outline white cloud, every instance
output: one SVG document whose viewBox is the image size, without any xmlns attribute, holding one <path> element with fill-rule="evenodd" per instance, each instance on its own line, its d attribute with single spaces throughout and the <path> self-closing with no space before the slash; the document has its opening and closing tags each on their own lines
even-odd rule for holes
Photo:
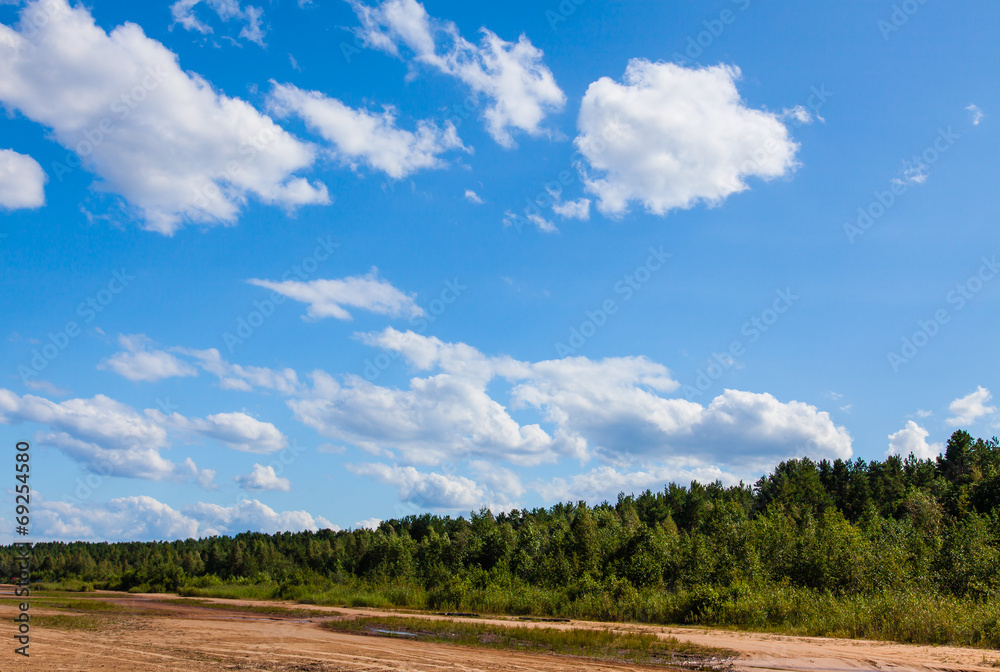
<svg viewBox="0 0 1000 672">
<path fill-rule="evenodd" d="M 905 458 L 912 454 L 919 459 L 933 459 L 943 452 L 944 447 L 942 443 L 928 444 L 927 439 L 929 432 L 914 421 L 909 419 L 904 428 L 888 436 L 889 446 L 886 455 L 896 455 Z"/>
<path fill-rule="evenodd" d="M 98 188 L 119 194 L 137 208 L 146 228 L 170 235 L 182 226 L 185 220 L 206 224 L 233 223 L 249 196 L 288 208 L 330 202 L 326 187 L 293 174 L 314 164 L 315 150 L 286 132 L 243 100 L 217 93 L 203 77 L 181 70 L 176 55 L 145 35 L 137 24 L 125 23 L 107 34 L 81 4 L 71 9 L 65 0 L 47 0 L 31 3 L 22 11 L 21 32 L 0 24 L 0 103 L 51 129 L 53 138 L 75 154 L 52 166 L 56 178 L 72 170 L 76 155 L 101 178 Z M 38 17 L 39 29 L 23 29 Z"/>
<path fill-rule="evenodd" d="M 490 101 L 484 114 L 488 131 L 497 142 L 506 147 L 513 146 L 512 128 L 537 136 L 546 132 L 542 125 L 547 114 L 561 110 L 565 103 L 565 96 L 556 83 L 551 71 L 542 61 L 543 54 L 522 34 L 517 43 L 507 42 L 488 29 L 481 27 L 482 39 L 478 46 L 462 37 L 453 22 L 437 20 L 429 16 L 422 4 L 414 0 L 386 0 L 373 7 L 364 4 L 358 0 L 348 0 L 363 25 L 357 32 L 367 45 L 401 58 L 401 46 L 410 51 L 416 61 L 460 80 L 476 94 L 484 96 Z"/>
<path fill-rule="evenodd" d="M 222 413 L 210 415 L 203 419 L 188 419 L 176 413 L 166 416 L 156 411 L 147 411 L 147 413 L 169 427 L 176 430 L 196 434 L 216 440 L 229 447 L 239 451 L 260 454 L 267 454 L 282 451 L 288 444 L 288 440 L 273 424 L 261 421 L 241 412 Z"/>
<path fill-rule="evenodd" d="M 296 371 L 289 368 L 278 370 L 263 367 L 235 365 L 223 360 L 217 349 L 197 350 L 182 348 L 174 348 L 178 352 L 193 357 L 202 369 L 219 377 L 222 389 L 249 391 L 255 387 L 275 391 L 281 394 L 293 394 L 301 388 Z"/>
<path fill-rule="evenodd" d="M 374 463 L 348 466 L 348 470 L 356 475 L 369 477 L 386 484 L 397 487 L 401 501 L 422 507 L 443 510 L 468 511 L 479 507 L 486 498 L 486 491 L 474 481 L 462 476 L 420 472 L 412 467 L 403 467 Z"/>
<path fill-rule="evenodd" d="M 970 112 L 971 116 L 972 124 L 977 127 L 985 116 L 985 115 L 980 108 L 974 104 L 971 104 L 964 109 Z"/>
<path fill-rule="evenodd" d="M 927 166 L 923 164 L 916 165 L 908 164 L 901 170 L 899 176 L 892 178 L 891 182 L 898 185 L 908 187 L 910 186 L 924 184 L 928 177 Z"/>
<path fill-rule="evenodd" d="M 273 424 L 259 421 L 243 413 L 220 413 L 203 418 L 188 418 L 176 413 L 168 416 L 158 410 L 146 409 L 142 414 L 129 406 L 103 395 L 98 395 L 90 399 L 71 399 L 58 403 L 33 395 L 20 396 L 8 390 L 0 389 L 0 424 L 31 422 L 46 425 L 50 431 L 39 434 L 37 441 L 52 445 L 94 473 L 151 480 L 194 480 L 210 488 L 214 472 L 198 469 L 190 457 L 178 464 L 161 456 L 161 451 L 171 446 L 169 430 L 212 439 L 228 447 L 246 452 L 269 453 L 280 451 L 287 445 L 287 440 Z"/>
<path fill-rule="evenodd" d="M 511 499 L 515 499 L 524 494 L 525 490 L 520 477 L 516 472 L 489 461 L 475 460 L 468 463 L 479 482 L 493 491 L 494 498 L 504 500 L 504 508 L 510 508 Z"/>
<path fill-rule="evenodd" d="M 671 63 L 655 63 L 642 59 L 632 59 L 621 84 L 605 76 L 590 85 L 583 99 L 578 121 L 579 135 L 574 142 L 589 164 L 584 177 L 586 188 L 598 197 L 598 210 L 614 216 L 626 212 L 630 201 L 640 201 L 648 212 L 662 215 L 675 208 L 687 209 L 702 201 L 714 205 L 748 188 L 745 179 L 756 176 L 766 180 L 790 174 L 796 167 L 795 155 L 798 149 L 778 115 L 746 107 L 735 85 L 741 74 L 736 67 L 722 65 L 692 69 Z"/>
<path fill-rule="evenodd" d="M 84 504 L 42 501 L 33 507 L 33 536 L 39 539 L 69 541 L 104 541 L 165 540 L 199 538 L 251 531 L 267 533 L 313 531 L 323 528 L 339 529 L 320 516 L 313 516 L 305 511 L 291 511 L 277 512 L 255 499 L 245 499 L 229 507 L 206 503 L 196 503 L 178 510 L 149 496 L 119 497 L 106 502 L 90 501 Z"/>
<path fill-rule="evenodd" d="M 466 189 L 464 195 L 466 199 L 473 203 L 478 204 L 483 204 L 482 198 L 474 191 L 470 189 Z"/>
<path fill-rule="evenodd" d="M 525 217 L 543 233 L 557 233 L 558 229 L 555 224 L 536 213 L 528 213 Z M 519 217 L 513 212 L 509 210 L 504 213 L 503 223 L 505 227 L 515 225 Z"/>
<path fill-rule="evenodd" d="M 241 475 L 234 478 L 240 487 L 246 490 L 291 491 L 291 483 L 289 479 L 280 477 L 276 474 L 273 466 L 265 466 L 255 463 L 250 474 Z"/>
<path fill-rule="evenodd" d="M 318 280 L 303 282 L 290 280 L 277 282 L 255 279 L 247 281 L 254 285 L 266 288 L 293 299 L 308 304 L 307 315 L 314 320 L 329 317 L 344 320 L 353 319 L 345 307 L 353 307 L 392 317 L 418 317 L 425 313 L 415 302 L 412 296 L 408 296 L 380 277 L 375 267 L 367 275 L 350 277 L 337 280 Z"/>
<path fill-rule="evenodd" d="M 263 40 L 265 32 L 261 25 L 262 9 L 254 6 L 240 7 L 238 0 L 204 0 L 204 2 L 224 22 L 236 19 L 243 22 L 239 36 L 265 47 Z M 173 21 L 181 25 L 187 30 L 207 34 L 213 33 L 213 29 L 195 16 L 194 10 L 203 0 L 179 0 L 170 7 Z"/>
<path fill-rule="evenodd" d="M 355 522 L 353 527 L 356 529 L 361 529 L 376 530 L 383 521 L 378 518 L 371 518 L 364 520 Z"/>
<path fill-rule="evenodd" d="M 316 531 L 322 527 L 330 527 L 329 522 L 320 517 L 314 517 L 304 510 L 277 512 L 255 499 L 244 499 L 232 506 L 226 507 L 213 504 L 200 503 L 183 508 L 184 515 L 197 521 L 198 525 L 198 536 L 211 536 L 237 533 L 247 531 L 257 531 L 270 534 L 285 531 Z"/>
<path fill-rule="evenodd" d="M 771 395 L 728 390 L 705 406 L 678 398 L 665 398 L 654 392 L 672 392 L 678 385 L 670 379 L 667 369 L 644 358 L 613 358 L 597 362 L 578 357 L 537 363 L 511 393 L 513 408 L 530 407 L 545 411 L 548 420 L 557 425 L 559 433 L 614 462 L 639 457 L 646 459 L 667 459 L 698 450 L 707 462 L 751 466 L 799 455 L 845 458 L 851 456 L 851 439 L 845 428 L 835 426 L 827 413 L 800 402 L 781 403 Z"/>
<path fill-rule="evenodd" d="M 166 428 L 148 411 L 144 416 L 126 405 L 102 395 L 89 399 L 71 399 L 58 403 L 32 395 L 19 396 L 8 390 L 0 389 L 0 424 L 31 422 L 47 425 L 51 431 L 40 436 L 40 441 L 54 446 L 95 473 L 152 480 L 197 479 L 203 475 L 190 459 L 178 464 L 165 459 L 159 452 L 169 445 Z"/>
<path fill-rule="evenodd" d="M 433 464 L 465 457 L 484 457 L 502 459 L 521 464 L 534 464 L 551 460 L 551 438 L 537 425 L 522 426 L 513 420 L 501 404 L 491 399 L 481 385 L 446 374 L 412 380 L 408 391 L 377 386 L 357 376 L 348 376 L 342 385 L 327 374 L 319 372 L 314 375 L 315 390 L 311 396 L 288 401 L 297 419 L 328 438 L 349 442 L 375 455 L 398 451 L 407 462 L 417 464 Z"/>
<path fill-rule="evenodd" d="M 813 114 L 807 109 L 800 105 L 798 105 L 792 108 L 784 110 L 782 117 L 792 119 L 799 125 L 807 125 L 813 123 L 814 119 Z M 821 121 L 824 121 L 822 117 L 817 114 L 815 118 Z"/>
<path fill-rule="evenodd" d="M 554 212 L 564 218 L 571 219 L 588 220 L 590 216 L 590 199 L 584 198 L 563 202 L 557 202 L 553 204 L 552 208 Z"/>
<path fill-rule="evenodd" d="M 108 541 L 185 539 L 198 537 L 198 523 L 170 507 L 149 496 L 134 496 L 113 499 L 105 503 L 88 502 L 79 506 L 65 502 L 48 502 L 36 507 L 33 512 L 34 534 L 45 539 L 69 541 Z"/>
<path fill-rule="evenodd" d="M 581 357 L 528 363 L 505 357 L 488 357 L 465 343 L 445 343 L 436 338 L 390 329 L 363 337 L 368 344 L 400 353 L 415 368 L 431 375 L 411 379 L 408 390 L 382 387 L 353 375 L 340 382 L 324 372 L 313 373 L 313 391 L 287 402 L 298 419 L 330 438 L 354 444 L 373 454 L 394 456 L 410 464 L 436 464 L 464 459 L 502 461 L 523 465 L 541 464 L 569 456 L 585 461 L 593 457 L 616 464 L 674 460 L 697 453 L 701 467 L 724 464 L 750 471 L 796 456 L 847 458 L 852 454 L 850 434 L 844 428 L 835 426 L 828 414 L 802 402 L 780 402 L 771 395 L 727 390 L 706 406 L 681 399 L 662 396 L 680 387 L 665 367 L 642 357 L 610 358 L 596 361 Z M 513 384 L 506 406 L 491 395 L 488 387 L 497 377 Z M 522 410 L 541 413 L 550 430 L 538 424 L 520 424 L 510 413 Z"/>
<path fill-rule="evenodd" d="M 949 404 L 949 410 L 952 415 L 945 422 L 952 426 L 966 426 L 975 423 L 979 418 L 996 413 L 996 407 L 986 405 L 992 397 L 988 389 L 978 386 L 974 392 L 964 397 L 956 399 Z"/>
<path fill-rule="evenodd" d="M 38 208 L 45 204 L 44 187 L 48 177 L 38 162 L 30 156 L 18 153 L 9 149 L 0 149 L 0 208 L 9 210 Z"/>
<path fill-rule="evenodd" d="M 98 369 L 109 369 L 132 381 L 155 381 L 172 377 L 196 376 L 198 370 L 169 353 L 161 350 L 147 350 L 150 341 L 144 334 L 128 335 L 121 334 L 118 341 L 127 351 L 117 353 L 98 365 Z"/>
<path fill-rule="evenodd" d="M 340 101 L 316 91 L 303 91 L 292 85 L 275 84 L 269 103 L 269 110 L 281 118 L 293 114 L 302 118 L 308 126 L 331 144 L 334 157 L 356 169 L 360 162 L 397 179 L 423 169 L 439 168 L 446 165 L 438 156 L 450 150 L 466 150 L 451 122 L 447 122 L 443 131 L 430 121 L 419 121 L 415 132 L 397 128 L 395 108 L 387 107 L 380 113 L 351 108 Z"/>
</svg>

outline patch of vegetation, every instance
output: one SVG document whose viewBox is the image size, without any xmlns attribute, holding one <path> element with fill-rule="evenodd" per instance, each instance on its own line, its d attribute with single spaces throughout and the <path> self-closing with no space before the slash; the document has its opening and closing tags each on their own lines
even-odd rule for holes
<svg viewBox="0 0 1000 672">
<path fill-rule="evenodd" d="M 38 627 L 65 630 L 102 631 L 120 627 L 124 620 L 120 619 L 88 615 L 59 615 L 40 615 L 32 617 L 31 621 L 32 625 Z"/>
<path fill-rule="evenodd" d="M 272 605 L 243 605 L 212 602 L 205 600 L 187 598 L 179 600 L 163 600 L 166 602 L 194 606 L 201 608 L 270 616 L 278 616 L 290 618 L 306 618 L 330 616 L 336 615 L 329 612 L 320 610 Z"/>
<path fill-rule="evenodd" d="M 735 657 L 735 653 L 727 650 L 704 647 L 679 641 L 674 638 L 661 638 L 651 634 L 615 630 L 611 628 L 595 629 L 566 629 L 520 625 L 505 626 L 471 621 L 456 622 L 443 620 L 397 617 L 383 618 L 379 617 L 338 620 L 325 622 L 323 627 L 334 631 L 387 637 L 404 637 L 424 641 L 536 653 L 541 652 L 584 657 L 610 661 L 648 664 L 698 666 L 716 664 Z"/>
</svg>

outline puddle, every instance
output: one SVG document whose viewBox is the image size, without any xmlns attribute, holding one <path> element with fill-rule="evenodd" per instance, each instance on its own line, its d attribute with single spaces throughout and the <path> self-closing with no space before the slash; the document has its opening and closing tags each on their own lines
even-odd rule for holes
<svg viewBox="0 0 1000 672">
<path fill-rule="evenodd" d="M 401 636 L 413 637 L 417 637 L 418 635 L 411 633 L 403 631 L 386 630 L 380 629 L 375 629 L 374 632 L 381 634 L 389 634 Z"/>
</svg>

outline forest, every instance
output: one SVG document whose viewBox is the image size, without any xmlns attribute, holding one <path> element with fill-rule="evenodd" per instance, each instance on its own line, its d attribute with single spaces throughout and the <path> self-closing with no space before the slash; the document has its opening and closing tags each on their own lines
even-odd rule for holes
<svg viewBox="0 0 1000 672">
<path fill-rule="evenodd" d="M 788 460 L 752 485 L 675 484 L 591 506 L 583 502 L 494 514 L 486 509 L 458 519 L 427 514 L 382 522 L 377 530 L 259 533 L 165 542 L 89 543 L 39 543 L 34 547 L 32 577 L 42 587 L 178 593 L 183 595 L 290 599 L 313 603 L 726 626 L 804 634 L 1000 647 L 1000 442 L 956 431 L 936 461 L 890 456 L 881 462 Z M 13 547 L 0 547 L 0 566 L 13 576 L 17 569 Z"/>
</svg>

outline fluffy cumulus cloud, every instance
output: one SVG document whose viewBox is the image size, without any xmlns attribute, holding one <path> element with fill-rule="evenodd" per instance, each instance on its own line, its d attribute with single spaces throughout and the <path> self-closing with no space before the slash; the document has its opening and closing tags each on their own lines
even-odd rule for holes
<svg viewBox="0 0 1000 672">
<path fill-rule="evenodd" d="M 314 516 L 305 511 L 276 511 L 255 499 L 245 499 L 230 506 L 202 503 L 196 503 L 178 510 L 149 496 L 120 497 L 106 502 L 89 502 L 85 505 L 65 502 L 42 502 L 33 508 L 33 534 L 42 539 L 70 541 L 77 540 L 92 541 L 166 540 L 209 537 L 217 535 L 231 535 L 250 530 L 265 533 L 312 531 L 324 528 L 338 529 L 320 516 Z"/>
<path fill-rule="evenodd" d="M 281 477 L 277 475 L 273 466 L 265 466 L 255 463 L 251 472 L 234 478 L 238 485 L 245 490 L 287 491 L 291 491 L 291 483 L 289 479 Z"/>
<path fill-rule="evenodd" d="M 596 362 L 580 357 L 535 363 L 511 392 L 513 406 L 540 409 L 557 428 L 560 434 L 614 461 L 633 458 L 648 459 L 668 459 L 696 451 L 712 461 L 740 465 L 746 468 L 801 454 L 823 457 L 850 457 L 852 440 L 845 429 L 836 427 L 827 413 L 800 402 L 784 403 L 767 394 L 727 390 L 705 406 L 679 398 L 666 398 L 658 392 L 671 392 L 678 387 L 665 368 L 644 358 L 614 358 Z"/>
<path fill-rule="evenodd" d="M 312 390 L 288 402 L 298 419 L 328 437 L 359 446 L 373 454 L 390 456 L 407 464 L 437 464 L 465 460 L 505 461 L 517 465 L 535 465 L 570 457 L 585 462 L 594 458 L 613 465 L 633 464 L 676 465 L 687 456 L 696 455 L 695 461 L 681 465 L 689 474 L 726 465 L 731 471 L 750 473 L 792 456 L 849 458 L 852 452 L 850 435 L 814 406 L 799 402 L 782 402 L 768 394 L 727 390 L 705 406 L 669 395 L 679 387 L 666 367 L 640 356 L 594 360 L 582 357 L 527 363 L 506 357 L 489 357 L 466 344 L 446 342 L 414 333 L 389 329 L 364 338 L 368 344 L 399 353 L 415 369 L 429 375 L 411 378 L 408 390 L 384 387 L 352 375 L 340 381 L 322 371 L 314 373 Z M 506 405 L 495 398 L 490 385 L 498 380 L 511 386 Z M 523 410 L 542 417 L 543 423 L 522 424 L 510 413 Z"/>
<path fill-rule="evenodd" d="M 413 467 L 388 466 L 384 464 L 369 463 L 350 466 L 349 470 L 356 475 L 368 477 L 397 488 L 400 500 L 420 507 L 442 510 L 469 511 L 482 505 L 486 498 L 486 490 L 474 481 L 463 476 L 421 472 Z"/>
<path fill-rule="evenodd" d="M 256 279 L 248 280 L 251 284 L 269 289 L 294 300 L 308 304 L 307 316 L 313 320 L 331 317 L 342 320 L 353 319 L 346 308 L 358 308 L 379 314 L 394 317 L 419 317 L 425 312 L 416 304 L 413 297 L 404 293 L 379 276 L 377 269 L 373 268 L 365 275 L 333 280 L 296 281 L 290 280 L 278 282 Z"/>
<path fill-rule="evenodd" d="M 113 499 L 106 503 L 89 502 L 80 506 L 65 502 L 47 502 L 36 507 L 33 512 L 35 532 L 40 537 L 54 540 L 77 541 L 156 540 L 197 538 L 198 534 L 198 522 L 149 496 L 133 496 Z"/>
<path fill-rule="evenodd" d="M 59 178 L 81 164 L 100 177 L 99 188 L 119 194 L 133 205 L 147 228 L 171 235 L 187 221 L 209 224 L 234 222 L 249 196 L 287 208 L 330 202 L 326 187 L 293 174 L 314 164 L 315 148 L 296 139 L 244 101 L 218 92 L 201 76 L 181 70 L 177 57 L 160 43 L 147 37 L 139 26 L 128 22 L 108 33 L 98 26 L 85 6 L 70 7 L 65 0 L 40 0 L 28 4 L 22 11 L 19 30 L 0 24 L 0 103 L 51 129 L 52 137 L 69 151 L 65 160 L 53 164 L 52 173 Z"/>
<path fill-rule="evenodd" d="M 221 413 L 210 415 L 205 418 L 190 419 L 175 413 L 167 416 L 155 411 L 147 411 L 148 414 L 170 428 L 215 440 L 228 447 L 239 451 L 260 454 L 267 454 L 282 451 L 288 444 L 287 438 L 271 423 L 258 420 L 242 412 Z"/>
<path fill-rule="evenodd" d="M 352 443 L 374 454 L 392 454 L 395 450 L 408 462 L 418 464 L 436 464 L 451 459 L 482 457 L 507 460 L 521 464 L 534 464 L 551 460 L 552 438 L 536 424 L 522 426 L 512 418 L 501 404 L 489 397 L 481 385 L 446 374 L 412 380 L 410 389 L 401 390 L 378 386 L 356 376 L 350 376 L 341 384 L 327 374 L 315 373 L 313 392 L 310 396 L 288 401 L 297 419 L 329 438 Z"/>
<path fill-rule="evenodd" d="M 945 446 L 941 443 L 928 443 L 929 432 L 913 420 L 909 420 L 904 428 L 888 436 L 889 446 L 886 455 L 896 455 L 905 458 L 912 454 L 919 459 L 933 459 L 942 453 Z"/>
<path fill-rule="evenodd" d="M 992 398 L 990 391 L 979 385 L 975 391 L 964 397 L 956 399 L 948 406 L 951 416 L 946 420 L 947 424 L 954 426 L 962 426 L 971 425 L 981 418 L 996 413 L 996 407 L 986 405 Z"/>
<path fill-rule="evenodd" d="M 186 30 L 193 31 L 203 34 L 210 34 L 214 32 L 212 27 L 202 21 L 196 16 L 195 9 L 199 4 L 204 4 L 210 9 L 224 22 L 236 20 L 243 25 L 238 36 L 264 46 L 265 31 L 262 25 L 263 12 L 261 8 L 252 6 L 241 7 L 238 0 L 194 0 L 179 0 L 169 7 L 174 23 L 183 26 Z"/>
<path fill-rule="evenodd" d="M 423 169 L 439 168 L 446 165 L 438 156 L 450 150 L 465 150 L 453 124 L 448 121 L 443 130 L 430 121 L 419 121 L 415 132 L 397 127 L 394 108 L 388 107 L 378 113 L 362 109 L 354 109 L 335 99 L 314 91 L 304 91 L 292 85 L 275 85 L 269 104 L 270 112 L 281 117 L 293 114 L 303 119 L 309 127 L 330 143 L 335 158 L 355 168 L 362 164 L 398 179 Z"/>
<path fill-rule="evenodd" d="M 34 158 L 8 149 L 0 149 L 0 209 L 12 210 L 21 209 L 32 209 L 40 207 L 45 204 L 44 187 L 48 177 Z"/>
<path fill-rule="evenodd" d="M 718 204 L 729 196 L 749 188 L 745 179 L 755 176 L 766 180 L 790 174 L 795 168 L 797 147 L 779 115 L 746 107 L 735 85 L 741 71 L 731 66 L 688 68 L 672 63 L 655 63 L 642 59 L 631 60 L 621 83 L 605 76 L 589 86 L 582 102 L 578 120 L 579 135 L 574 142 L 588 164 L 584 168 L 586 189 L 598 197 L 597 209 L 608 215 L 624 214 L 632 201 L 640 202 L 648 212 L 663 215 L 672 209 L 689 209 L 699 202 Z"/>
<path fill-rule="evenodd" d="M 90 399 L 71 399 L 58 403 L 33 395 L 20 396 L 8 390 L 0 389 L 0 424 L 31 422 L 46 426 L 49 430 L 40 433 L 36 440 L 55 447 L 94 473 L 152 480 L 192 480 L 210 488 L 215 474 L 210 469 L 199 470 L 189 457 L 180 463 L 170 462 L 160 452 L 171 446 L 170 432 L 177 432 L 189 437 L 215 440 L 228 448 L 253 453 L 274 453 L 287 446 L 287 439 L 274 425 L 257 420 L 243 413 L 221 413 L 202 418 L 188 418 L 176 413 L 168 416 L 158 410 L 148 409 L 141 413 L 127 405 L 103 395 L 98 395 Z"/>
<path fill-rule="evenodd" d="M 487 505 L 498 509 L 513 508 L 525 491 L 519 469 L 572 460 L 589 470 L 529 486 L 547 499 L 612 497 L 619 492 L 689 480 L 734 482 L 755 477 L 779 461 L 796 457 L 847 459 L 852 456 L 852 440 L 846 429 L 835 425 L 828 413 L 803 402 L 781 400 L 767 394 L 727 389 L 705 405 L 676 396 L 680 386 L 666 367 L 645 357 L 612 357 L 599 360 L 577 357 L 531 362 L 504 356 L 490 356 L 469 345 L 391 328 L 359 336 L 366 345 L 399 355 L 415 373 L 406 387 L 383 386 L 355 375 L 335 376 L 317 369 L 302 383 L 293 371 L 280 372 L 226 363 L 216 351 L 174 350 L 193 357 L 201 368 L 238 382 L 241 389 L 282 393 L 295 418 L 340 445 L 352 445 L 380 459 L 350 466 L 352 473 L 395 487 L 402 502 L 418 507 L 452 511 Z M 270 452 L 285 446 L 282 434 L 242 414 L 222 414 L 195 421 L 147 411 L 147 415 L 166 427 L 201 433 L 243 450 Z M 272 482 L 272 474 L 257 470 L 236 480 L 242 484 Z"/>
<path fill-rule="evenodd" d="M 19 396 L 8 390 L 0 389 L 0 423 L 7 424 L 30 422 L 46 425 L 50 430 L 37 437 L 39 441 L 54 446 L 95 473 L 155 480 L 169 480 L 191 478 L 208 481 L 212 475 L 198 471 L 191 459 L 179 464 L 169 461 L 159 453 L 170 445 L 166 428 L 148 413 L 142 415 L 130 407 L 103 395 L 98 395 L 90 399 L 71 399 L 58 403 L 33 395 Z"/>
<path fill-rule="evenodd" d="M 430 17 L 423 5 L 415 0 L 385 0 L 372 7 L 357 0 L 348 0 L 362 23 L 357 33 L 367 45 L 399 57 L 411 56 L 416 62 L 458 79 L 475 94 L 485 97 L 488 101 L 484 116 L 489 133 L 502 146 L 512 146 L 514 142 L 511 131 L 515 129 L 536 136 L 546 132 L 542 124 L 549 113 L 561 110 L 566 99 L 550 70 L 543 62 L 543 54 L 523 35 L 514 43 L 506 41 L 486 28 L 481 28 L 482 38 L 478 45 L 462 37 L 454 23 Z"/>
<path fill-rule="evenodd" d="M 126 350 L 116 354 L 99 364 L 98 368 L 110 370 L 130 380 L 137 381 L 154 381 L 172 377 L 196 376 L 198 371 L 192 366 L 182 361 L 170 353 L 162 350 L 149 349 L 150 341 L 145 335 L 123 335 L 119 335 L 119 342 Z"/>
</svg>

